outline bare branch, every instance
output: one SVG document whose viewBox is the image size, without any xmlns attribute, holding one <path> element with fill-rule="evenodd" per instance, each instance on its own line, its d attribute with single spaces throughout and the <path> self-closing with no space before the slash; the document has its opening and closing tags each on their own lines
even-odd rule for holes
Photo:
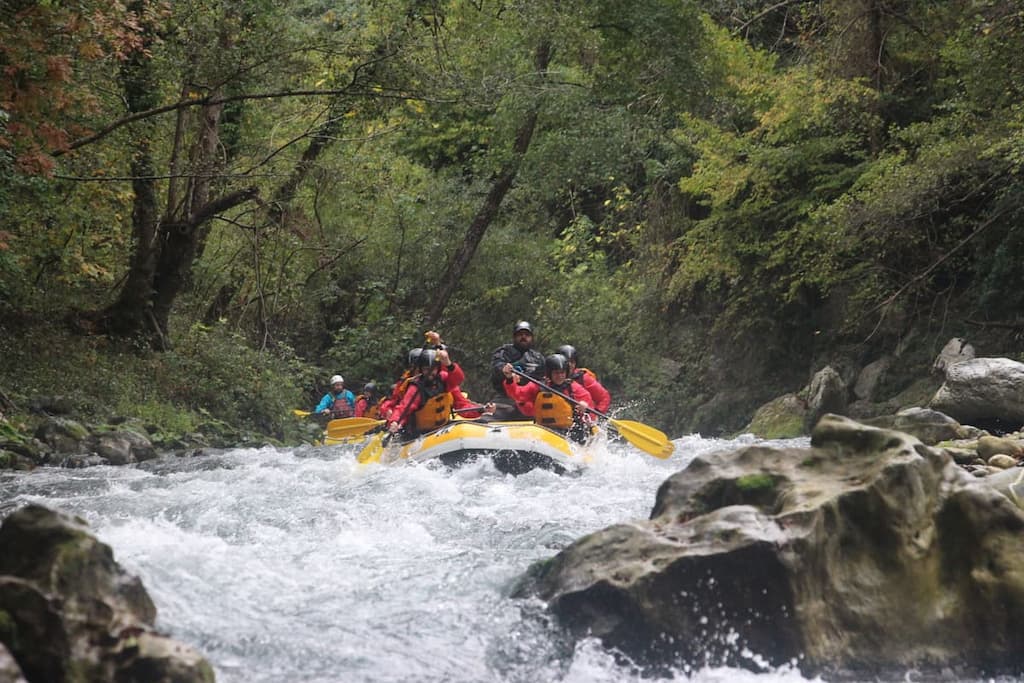
<svg viewBox="0 0 1024 683">
<path fill-rule="evenodd" d="M 189 99 L 135 113 L 117 120 L 93 134 L 71 142 L 66 147 L 48 152 L 51 156 L 58 157 L 74 150 L 102 139 L 114 131 L 130 123 L 184 108 L 216 105 L 245 100 L 280 99 L 294 97 L 312 97 L 345 95 L 383 99 L 412 100 L 448 104 L 453 103 L 457 100 L 432 98 L 420 95 L 381 90 L 363 91 L 354 91 L 347 88 L 331 89 L 291 90 L 267 93 L 254 93 L 230 96 L 212 96 Z"/>
</svg>

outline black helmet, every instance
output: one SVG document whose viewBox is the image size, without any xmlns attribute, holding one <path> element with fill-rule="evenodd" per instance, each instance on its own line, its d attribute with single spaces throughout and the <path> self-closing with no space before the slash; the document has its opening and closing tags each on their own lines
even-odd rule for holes
<svg viewBox="0 0 1024 683">
<path fill-rule="evenodd" d="M 568 371 L 568 362 L 566 357 L 560 353 L 556 353 L 546 357 L 545 364 L 546 369 L 549 374 L 554 370 Z"/>
<path fill-rule="evenodd" d="M 423 350 L 422 348 L 415 348 L 410 350 L 408 354 L 408 365 L 411 367 L 416 367 L 418 364 L 418 360 Z"/>
<path fill-rule="evenodd" d="M 416 360 L 416 366 L 422 368 L 429 368 L 437 362 L 437 352 L 432 349 L 422 349 Z"/>
<path fill-rule="evenodd" d="M 523 320 L 518 322 L 514 327 L 513 334 L 515 334 L 523 330 L 527 330 L 532 336 L 534 333 L 532 326 L 528 321 Z"/>
<path fill-rule="evenodd" d="M 363 390 L 363 394 L 374 395 L 377 393 L 377 388 L 376 384 L 372 382 L 369 382 L 364 385 Z"/>
<path fill-rule="evenodd" d="M 557 349 L 557 353 L 563 355 L 569 360 L 574 362 L 578 364 L 578 355 L 577 350 L 572 346 L 567 344 L 561 346 Z"/>
</svg>

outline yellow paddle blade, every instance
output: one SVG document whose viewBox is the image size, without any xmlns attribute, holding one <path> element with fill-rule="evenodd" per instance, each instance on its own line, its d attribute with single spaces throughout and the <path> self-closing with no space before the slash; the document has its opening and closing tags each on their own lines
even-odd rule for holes
<svg viewBox="0 0 1024 683">
<path fill-rule="evenodd" d="M 670 457 L 674 451 L 674 446 L 665 434 L 656 428 L 638 422 L 627 420 L 609 419 L 609 424 L 624 438 L 636 447 L 657 458 L 666 459 Z"/>
<path fill-rule="evenodd" d="M 384 451 L 384 431 L 374 435 L 357 455 L 357 463 L 364 464 L 374 462 L 379 462 Z"/>
<path fill-rule="evenodd" d="M 293 409 L 292 412 L 295 416 L 301 417 L 305 417 L 309 416 L 312 412 L 297 409 Z"/>
<path fill-rule="evenodd" d="M 361 436 L 370 430 L 378 426 L 385 424 L 385 420 L 377 420 L 370 418 L 340 418 L 342 419 L 331 420 L 326 427 L 326 434 L 329 439 L 343 439 L 347 437 Z"/>
</svg>

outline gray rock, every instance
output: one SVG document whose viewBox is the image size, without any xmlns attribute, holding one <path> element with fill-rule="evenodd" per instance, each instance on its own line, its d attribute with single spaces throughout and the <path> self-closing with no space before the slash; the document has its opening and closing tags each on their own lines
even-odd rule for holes
<svg viewBox="0 0 1024 683">
<path fill-rule="evenodd" d="M 93 538 L 83 520 L 31 504 L 10 514 L 0 527 L 0 614 L 7 617 L 0 625 L 0 636 L 29 681 L 172 681 L 176 683 L 213 682 L 213 672 L 207 661 L 190 647 L 170 640 L 153 629 L 157 611 L 138 578 L 128 574 L 115 562 L 111 548 Z"/>
<path fill-rule="evenodd" d="M 79 423 L 65 418 L 49 418 L 37 428 L 34 436 L 49 447 L 54 453 L 63 454 L 81 453 L 86 450 L 83 442 L 89 437 L 89 431 Z"/>
<path fill-rule="evenodd" d="M 89 443 L 91 448 L 101 457 L 113 465 L 123 465 L 135 462 L 132 451 L 130 442 L 118 433 L 105 433 L 92 436 Z"/>
<path fill-rule="evenodd" d="M 980 425 L 995 421 L 1015 429 L 1024 423 L 1024 364 L 1007 358 L 977 358 L 955 364 L 946 368 L 946 380 L 931 400 L 930 406 L 951 416 L 962 423 Z"/>
<path fill-rule="evenodd" d="M 866 424 L 886 429 L 893 429 L 913 435 L 929 446 L 944 441 L 954 440 L 965 436 L 965 431 L 959 423 L 949 416 L 936 410 L 915 407 L 903 410 L 894 415 L 888 415 L 862 420 Z"/>
<path fill-rule="evenodd" d="M 857 399 L 867 401 L 874 401 L 876 397 L 876 391 L 882 378 L 892 363 L 892 357 L 886 356 L 867 364 L 859 373 L 853 387 L 853 394 Z"/>
<path fill-rule="evenodd" d="M 822 416 L 829 413 L 845 414 L 848 404 L 848 389 L 839 372 L 830 366 L 827 366 L 814 375 L 807 389 L 807 413 L 805 417 L 805 426 L 808 433 Z"/>
<path fill-rule="evenodd" d="M 975 357 L 975 348 L 965 340 L 961 338 L 952 338 L 944 347 L 934 361 L 932 367 L 932 372 L 941 375 L 945 374 L 946 370 L 957 363 L 974 359 Z"/>
<path fill-rule="evenodd" d="M 940 672 L 948 668 L 1018 672 L 1024 667 L 1024 577 L 1024 514 L 1005 494 L 957 467 L 947 455 L 904 433 L 865 426 L 841 417 L 825 415 L 814 430 L 810 448 L 777 449 L 758 446 L 700 456 L 661 485 L 650 520 L 617 525 L 582 538 L 549 561 L 535 565 L 515 590 L 515 596 L 538 596 L 577 639 L 593 635 L 641 665 L 670 666 L 731 664 L 751 668 L 797 662 L 805 673 L 844 674 L 860 679 L 909 671 Z"/>
</svg>

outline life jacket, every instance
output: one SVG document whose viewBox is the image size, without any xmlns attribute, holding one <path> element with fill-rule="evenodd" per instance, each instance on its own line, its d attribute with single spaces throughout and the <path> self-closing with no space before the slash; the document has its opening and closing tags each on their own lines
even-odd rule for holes
<svg viewBox="0 0 1024 683">
<path fill-rule="evenodd" d="M 332 405 L 331 412 L 332 419 L 337 419 L 351 417 L 354 413 L 354 408 L 348 401 L 346 398 L 345 391 L 340 394 L 335 396 L 334 401 Z"/>
<path fill-rule="evenodd" d="M 372 399 L 362 394 L 357 397 L 357 405 L 359 401 L 365 401 L 366 405 L 362 417 L 374 419 L 378 419 L 380 412 L 380 401 L 375 398 Z"/>
<path fill-rule="evenodd" d="M 587 368 L 578 368 L 569 376 L 572 380 L 580 382 L 580 383 L 585 386 L 584 376 L 589 375 L 594 381 L 598 381 L 595 373 Z"/>
<path fill-rule="evenodd" d="M 534 405 L 534 422 L 543 426 L 566 430 L 572 426 L 574 421 L 574 409 L 573 404 L 561 397 L 551 392 L 541 390 L 537 393 Z M 568 396 L 572 396 L 571 383 L 567 383 L 564 388 L 554 387 Z"/>
<path fill-rule="evenodd" d="M 421 433 L 435 429 L 450 421 L 453 401 L 450 391 L 445 391 L 442 384 L 440 393 L 427 397 L 421 406 L 413 415 L 413 420 L 416 430 Z M 424 391 L 421 385 L 419 390 Z"/>
</svg>

